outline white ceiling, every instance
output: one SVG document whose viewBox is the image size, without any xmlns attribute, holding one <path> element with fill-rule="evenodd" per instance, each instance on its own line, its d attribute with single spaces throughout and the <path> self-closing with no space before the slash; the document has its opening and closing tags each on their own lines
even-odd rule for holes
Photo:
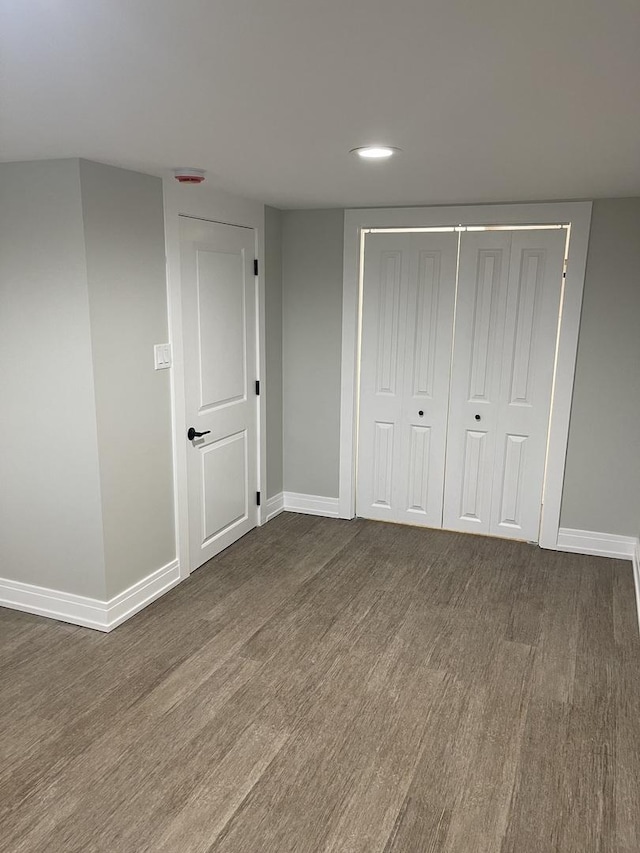
<svg viewBox="0 0 640 853">
<path fill-rule="evenodd" d="M 178 165 L 204 168 L 215 185 L 283 207 L 310 207 L 503 201 L 640 195 L 640 0 L 229 0 L 0 0 L 0 158 L 5 161 L 79 156 L 159 174 Z M 400 147 L 404 152 L 386 163 L 363 163 L 348 153 L 350 148 L 374 141 Z"/>
</svg>

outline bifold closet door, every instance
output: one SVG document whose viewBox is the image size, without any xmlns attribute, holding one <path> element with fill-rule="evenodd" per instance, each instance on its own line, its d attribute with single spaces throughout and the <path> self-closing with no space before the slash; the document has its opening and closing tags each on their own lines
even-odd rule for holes
<svg viewBox="0 0 640 853">
<path fill-rule="evenodd" d="M 461 235 L 447 449 L 443 527 L 452 529 L 534 541 L 538 538 L 560 302 L 566 233 L 564 229 L 542 230 L 466 232 Z"/>
<path fill-rule="evenodd" d="M 437 527 L 442 526 L 442 506 L 458 235 L 454 233 L 375 233 L 367 235 L 365 247 L 361 355 L 357 498 L 356 513 L 362 517 Z"/>
</svg>

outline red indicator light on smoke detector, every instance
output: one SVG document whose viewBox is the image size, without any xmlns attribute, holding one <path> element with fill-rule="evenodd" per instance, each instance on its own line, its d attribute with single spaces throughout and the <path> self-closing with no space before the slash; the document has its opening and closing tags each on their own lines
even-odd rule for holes
<svg viewBox="0 0 640 853">
<path fill-rule="evenodd" d="M 174 175 L 177 181 L 181 183 L 196 184 L 202 183 L 205 179 L 205 171 L 203 170 L 188 168 L 183 168 L 174 170 Z"/>
</svg>

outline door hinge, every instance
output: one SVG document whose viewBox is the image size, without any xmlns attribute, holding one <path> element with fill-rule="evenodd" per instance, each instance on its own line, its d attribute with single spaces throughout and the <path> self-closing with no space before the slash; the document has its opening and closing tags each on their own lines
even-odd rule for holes
<svg viewBox="0 0 640 853">
<path fill-rule="evenodd" d="M 258 259 L 254 259 L 254 275 L 257 276 L 258 276 L 259 272 L 258 271 Z"/>
<path fill-rule="evenodd" d="M 256 492 L 256 500 L 257 506 L 260 506 L 261 504 L 261 494 L 258 490 L 258 492 Z"/>
<path fill-rule="evenodd" d="M 255 382 L 255 392 L 258 397 L 260 394 L 260 382 L 261 381 L 257 380 Z"/>
</svg>

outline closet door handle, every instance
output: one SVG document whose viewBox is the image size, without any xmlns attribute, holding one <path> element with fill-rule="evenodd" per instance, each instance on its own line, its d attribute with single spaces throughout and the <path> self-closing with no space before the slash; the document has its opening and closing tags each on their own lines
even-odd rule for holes
<svg viewBox="0 0 640 853">
<path fill-rule="evenodd" d="M 475 415 L 475 420 L 478 421 L 482 420 L 481 419 L 480 413 Z"/>
</svg>

